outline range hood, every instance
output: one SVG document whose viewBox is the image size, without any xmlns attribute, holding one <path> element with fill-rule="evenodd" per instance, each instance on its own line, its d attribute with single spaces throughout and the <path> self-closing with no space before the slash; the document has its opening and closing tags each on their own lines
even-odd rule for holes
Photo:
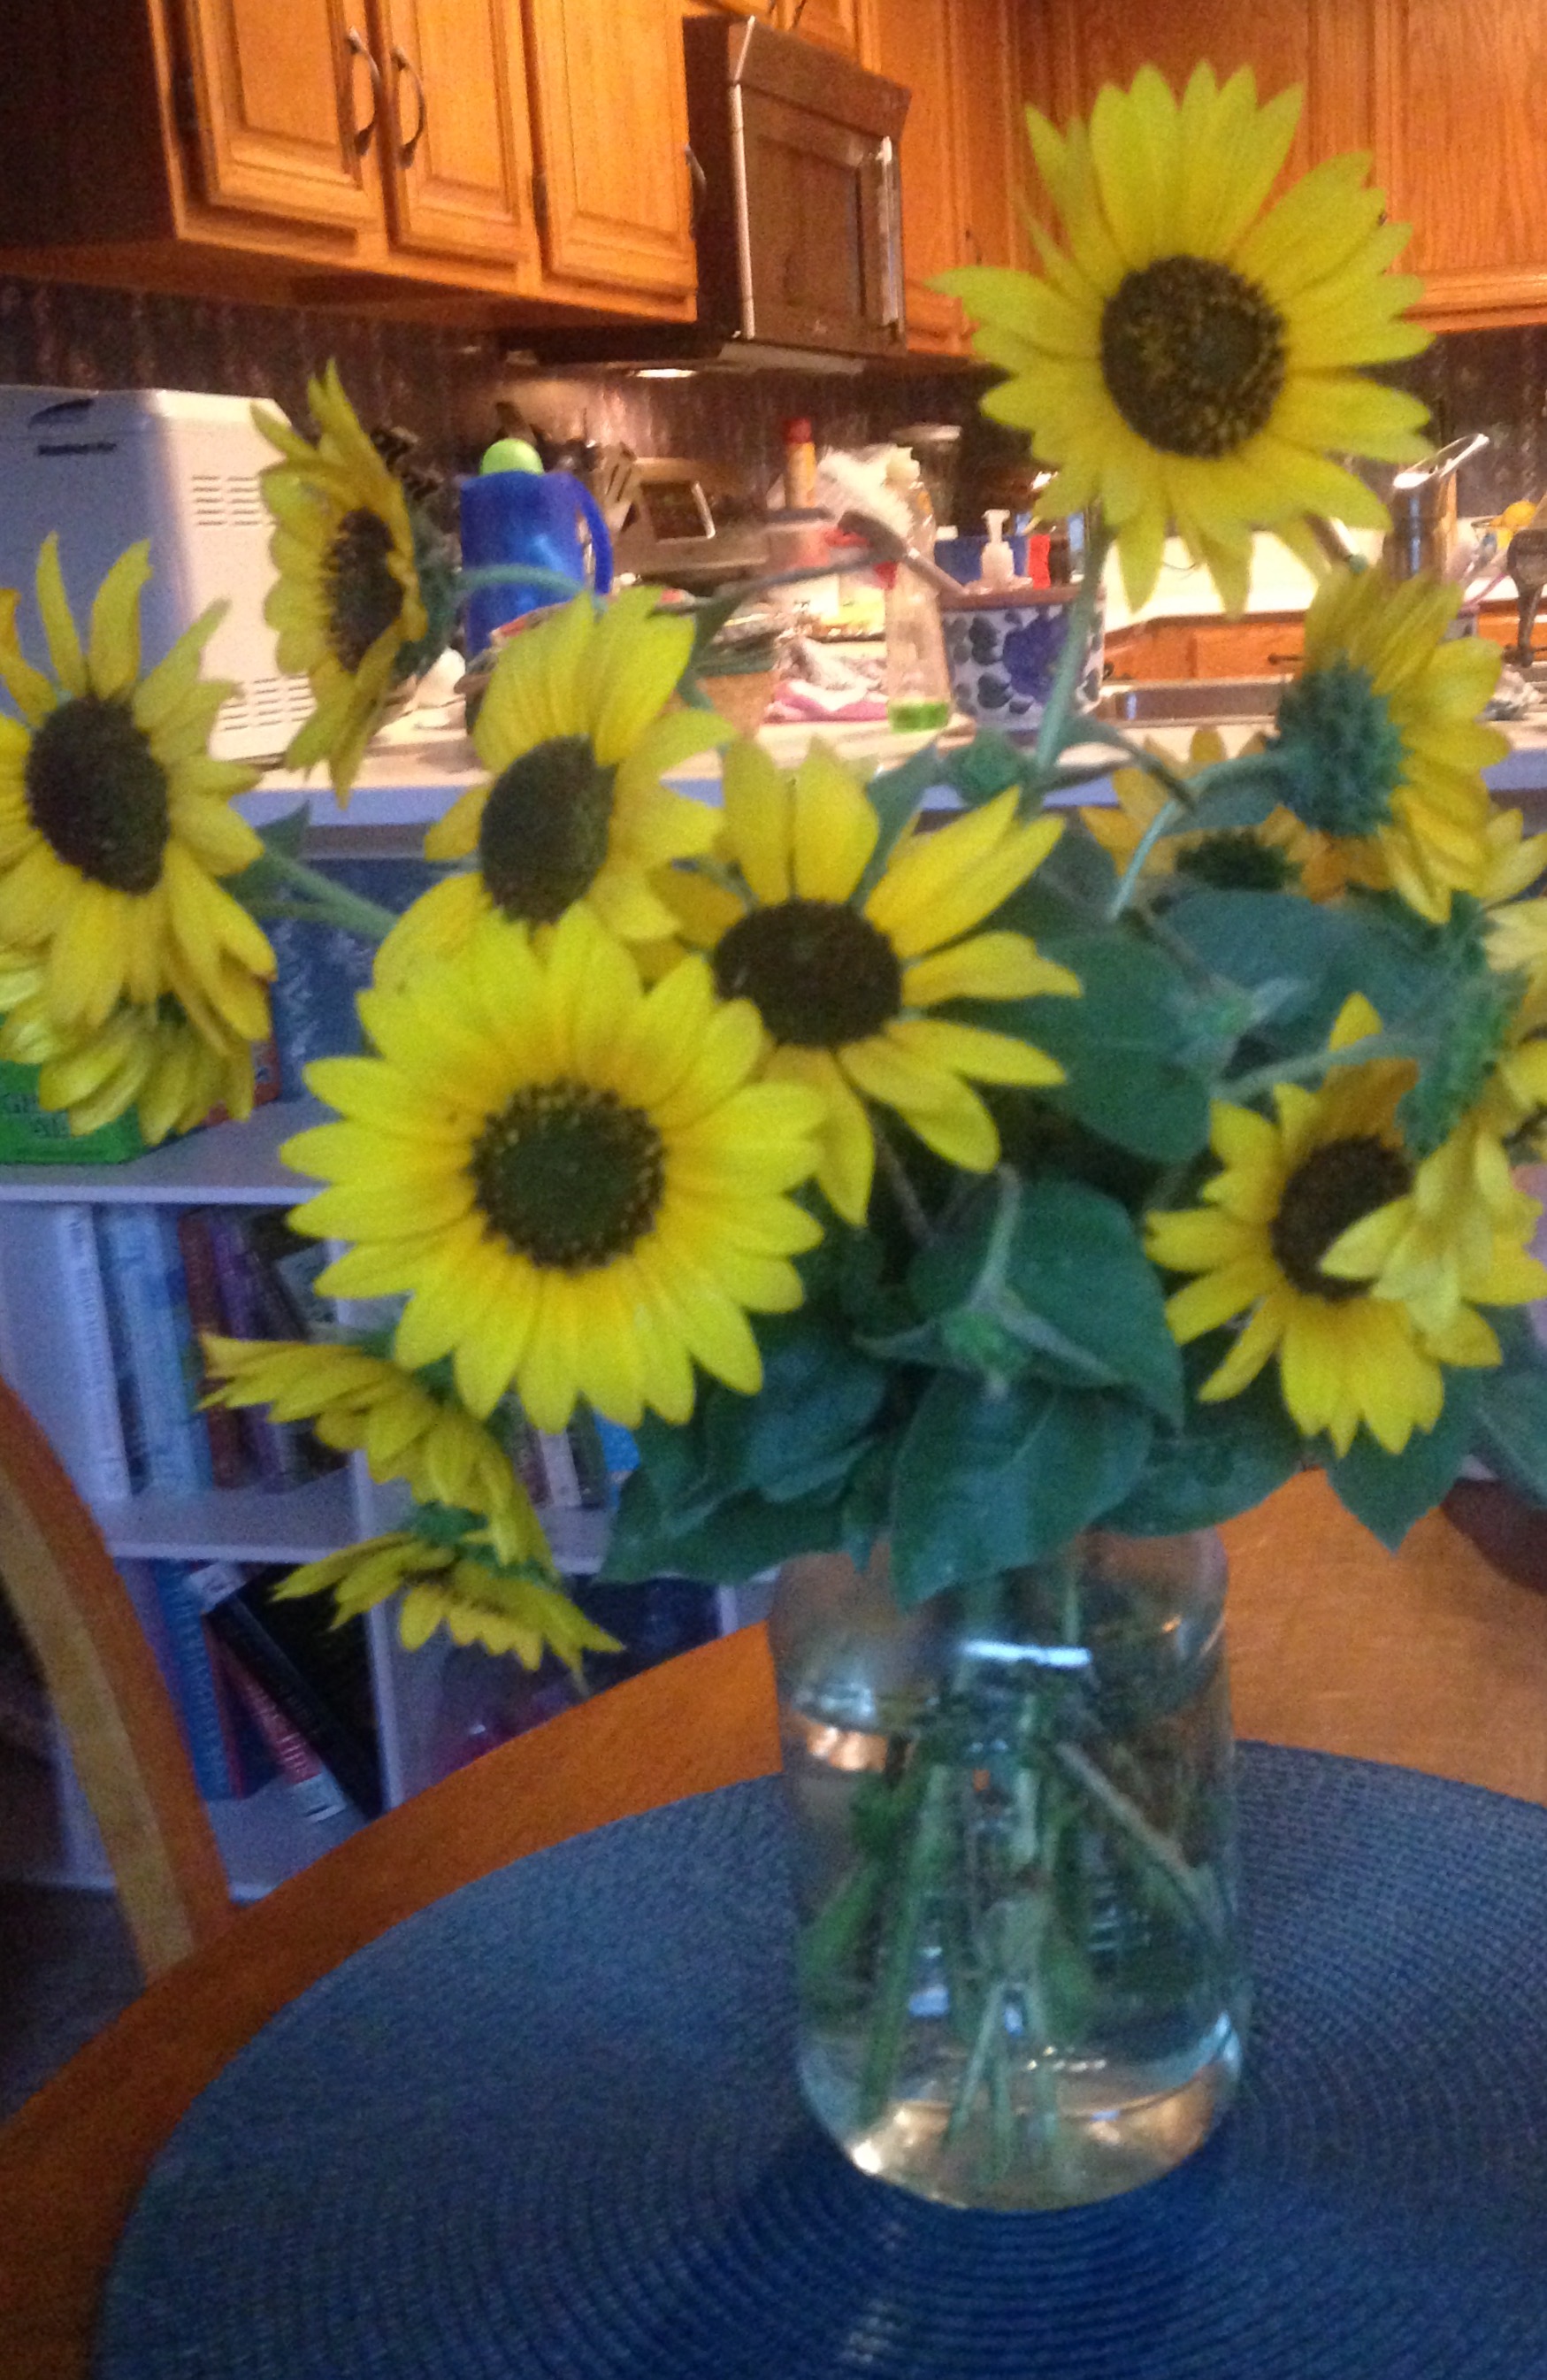
<svg viewBox="0 0 1547 2380">
<path fill-rule="evenodd" d="M 543 363 L 681 365 L 700 370 L 772 368 L 849 372 L 906 350 L 898 150 L 910 100 L 908 90 L 754 18 L 689 18 L 683 24 L 700 310 L 694 322 L 616 322 L 533 331 L 523 341 Z"/>
</svg>

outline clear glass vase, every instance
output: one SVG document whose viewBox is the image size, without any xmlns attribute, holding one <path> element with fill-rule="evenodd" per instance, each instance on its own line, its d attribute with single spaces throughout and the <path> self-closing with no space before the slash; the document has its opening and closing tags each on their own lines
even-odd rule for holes
<svg viewBox="0 0 1547 2380">
<path fill-rule="evenodd" d="M 1196 2149 L 1231 2102 L 1239 2074 L 1246 1994 L 1237 1931 L 1232 1748 L 1223 1645 L 1224 1553 L 1215 1534 L 1141 1540 L 1093 1530 L 1041 1565 L 945 1593 L 907 1613 L 892 1603 L 884 1552 L 863 1576 L 840 1555 L 792 1562 L 782 1575 L 770 1626 L 780 1682 L 785 1770 L 796 1822 L 802 2084 L 813 2112 L 857 2166 L 930 2198 L 962 2206 L 1043 2210 L 1093 2202 L 1154 2179 Z"/>
</svg>

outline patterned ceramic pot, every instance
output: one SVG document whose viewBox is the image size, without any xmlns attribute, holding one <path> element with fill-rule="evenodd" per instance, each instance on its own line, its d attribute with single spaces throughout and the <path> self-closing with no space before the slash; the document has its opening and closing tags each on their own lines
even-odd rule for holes
<svg viewBox="0 0 1547 2380">
<path fill-rule="evenodd" d="M 1039 723 L 1063 652 L 1074 588 L 1027 589 L 965 594 L 955 603 L 942 598 L 941 610 L 953 696 L 958 710 L 981 725 L 1033 730 Z M 1105 642 L 1099 610 L 1087 641 L 1076 694 L 1076 707 L 1092 708 L 1100 693 Z"/>
</svg>

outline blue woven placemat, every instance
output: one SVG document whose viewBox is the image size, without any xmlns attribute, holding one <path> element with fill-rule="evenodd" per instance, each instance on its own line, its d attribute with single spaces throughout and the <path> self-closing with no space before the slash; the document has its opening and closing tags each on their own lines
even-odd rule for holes
<svg viewBox="0 0 1547 2380">
<path fill-rule="evenodd" d="M 1547 2371 L 1547 1811 L 1396 1769 L 1253 1746 L 1241 1762 L 1257 2014 L 1242 2103 L 1203 2153 L 1158 2184 L 1087 2210 L 1043 2216 L 966 2215 L 931 2206 L 854 2173 L 803 2115 L 790 2076 L 790 1934 L 779 1788 L 753 1783 L 620 1825 L 470 1885 L 359 1954 L 272 2023 L 197 2102 L 156 2164 L 122 2244 L 105 2306 L 99 2380 L 1530 2380 Z"/>
</svg>

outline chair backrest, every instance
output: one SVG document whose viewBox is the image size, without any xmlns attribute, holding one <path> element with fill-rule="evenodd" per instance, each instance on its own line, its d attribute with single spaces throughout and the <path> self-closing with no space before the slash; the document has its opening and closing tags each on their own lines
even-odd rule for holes
<svg viewBox="0 0 1547 2380">
<path fill-rule="evenodd" d="M 42 1672 L 84 1792 L 101 1831 L 126 1917 L 148 1981 L 214 1937 L 232 1914 L 225 1875 L 207 1812 L 197 1787 L 172 1702 L 129 1597 L 95 1522 L 43 1434 L 13 1390 L 0 1380 L 0 1583 Z"/>
</svg>

